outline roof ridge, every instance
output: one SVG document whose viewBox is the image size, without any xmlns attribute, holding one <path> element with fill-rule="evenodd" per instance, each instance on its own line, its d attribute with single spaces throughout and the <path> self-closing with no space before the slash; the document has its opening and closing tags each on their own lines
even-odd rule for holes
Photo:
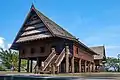
<svg viewBox="0 0 120 80">
<path fill-rule="evenodd" d="M 59 25 L 49 18 L 44 15 L 44 14 L 39 11 L 40 10 L 35 9 L 38 13 L 39 14 L 41 15 L 48 20 L 55 25 L 56 25 L 56 27 L 62 30 L 64 30 L 62 31 L 68 33 L 64 36 L 67 37 L 69 37 L 66 35 L 72 36 L 68 38 L 72 38 L 76 39 L 76 37 L 74 36 L 66 30 Z M 57 31 L 59 31 L 58 29 Z M 62 33 L 61 31 L 60 33 Z"/>
</svg>

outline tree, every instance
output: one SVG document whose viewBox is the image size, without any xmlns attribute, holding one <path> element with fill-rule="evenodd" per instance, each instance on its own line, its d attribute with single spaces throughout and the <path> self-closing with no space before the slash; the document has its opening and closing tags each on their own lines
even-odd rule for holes
<svg viewBox="0 0 120 80">
<path fill-rule="evenodd" d="M 11 67 L 14 67 L 16 70 L 18 63 L 17 65 L 18 61 L 18 53 L 14 51 L 9 50 L 11 49 L 5 50 L 1 48 L 0 49 L 0 56 L 3 67 L 4 65 L 7 69 L 11 69 Z"/>
<path fill-rule="evenodd" d="M 18 63 L 19 59 L 18 61 L 19 57 L 19 53 L 15 51 L 10 50 L 12 49 L 5 50 L 1 48 L 0 49 L 0 54 L 1 64 L 7 69 L 15 68 L 13 69 L 16 70 L 18 69 Z M 26 65 L 26 61 L 22 60 L 22 65 L 20 66 L 25 67 Z"/>
<path fill-rule="evenodd" d="M 118 71 L 118 65 L 119 67 L 118 62 L 119 62 L 117 58 L 111 57 L 107 57 L 106 61 L 106 65 L 105 63 L 107 69 L 113 68 L 115 70 L 113 71 Z"/>
<path fill-rule="evenodd" d="M 119 67 L 120 69 L 120 54 L 117 55 L 118 59 L 118 73 L 120 71 Z"/>
</svg>

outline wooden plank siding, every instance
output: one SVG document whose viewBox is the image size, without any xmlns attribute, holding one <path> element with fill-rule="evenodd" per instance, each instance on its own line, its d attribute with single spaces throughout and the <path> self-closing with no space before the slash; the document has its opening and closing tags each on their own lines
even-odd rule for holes
<svg viewBox="0 0 120 80">
<path fill-rule="evenodd" d="M 57 54 L 60 54 L 63 49 L 63 47 L 64 49 L 66 44 L 64 43 L 68 43 L 71 55 L 73 52 L 71 51 L 73 51 L 72 47 L 72 43 L 71 42 L 66 40 L 66 42 L 64 39 L 58 38 L 49 38 L 47 39 L 38 40 L 34 41 L 30 41 L 26 43 L 21 43 L 20 48 L 19 46 L 20 58 L 26 58 L 31 57 L 29 58 L 36 57 L 47 57 L 51 52 L 51 48 L 54 47 L 55 47 L 55 50 Z M 45 52 L 44 53 L 40 53 L 40 47 L 44 47 L 45 51 L 44 49 Z M 33 53 L 31 53 L 31 48 L 34 48 L 35 50 L 35 52 Z M 24 50 L 24 54 L 23 52 Z"/>
<path fill-rule="evenodd" d="M 93 62 L 94 60 L 93 55 L 92 55 L 86 51 L 83 50 L 79 47 L 75 45 L 73 45 L 73 52 L 75 57 L 80 58 L 84 60 L 90 61 Z"/>
</svg>

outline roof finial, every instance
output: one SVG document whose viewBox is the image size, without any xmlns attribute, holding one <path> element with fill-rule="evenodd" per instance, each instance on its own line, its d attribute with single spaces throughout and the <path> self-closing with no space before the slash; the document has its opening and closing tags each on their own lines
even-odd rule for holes
<svg viewBox="0 0 120 80">
<path fill-rule="evenodd" d="M 31 9 L 35 9 L 33 2 L 32 1 Z"/>
</svg>

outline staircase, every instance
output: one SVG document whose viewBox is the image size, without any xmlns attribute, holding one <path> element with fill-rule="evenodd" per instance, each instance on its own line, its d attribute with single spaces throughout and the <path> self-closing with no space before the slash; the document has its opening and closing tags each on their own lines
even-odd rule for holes
<svg viewBox="0 0 120 80">
<path fill-rule="evenodd" d="M 44 67 L 43 67 L 41 72 L 44 73 L 51 73 L 53 71 L 50 69 L 54 69 L 52 68 L 53 64 L 55 67 L 55 71 L 57 71 L 57 69 L 65 57 L 65 47 L 59 55 L 57 55 L 54 49 L 44 62 Z"/>
<path fill-rule="evenodd" d="M 42 71 L 44 71 L 54 58 L 56 55 L 55 49 L 54 51 L 53 49 L 51 53 L 44 62 L 44 65 Z"/>
<path fill-rule="evenodd" d="M 65 56 L 65 48 L 64 48 L 58 57 L 55 62 L 56 66 L 57 68 L 63 60 Z"/>
</svg>

